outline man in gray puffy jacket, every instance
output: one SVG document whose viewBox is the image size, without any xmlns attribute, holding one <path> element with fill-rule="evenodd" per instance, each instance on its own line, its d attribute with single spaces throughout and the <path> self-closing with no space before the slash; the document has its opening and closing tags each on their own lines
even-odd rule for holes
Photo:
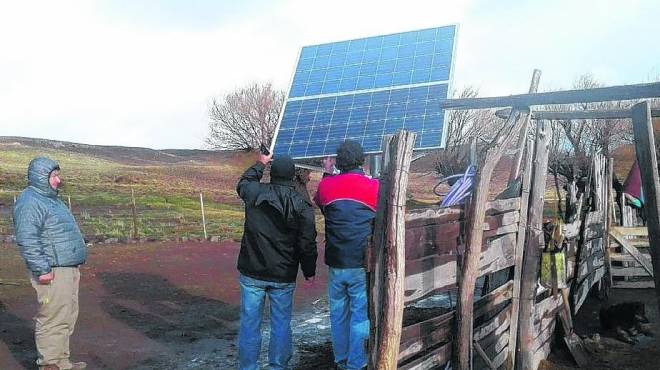
<svg viewBox="0 0 660 370">
<path fill-rule="evenodd" d="M 36 157 L 30 163 L 28 169 L 28 186 L 21 194 L 16 201 L 13 214 L 16 242 L 31 274 L 31 282 L 37 294 L 39 309 L 35 319 L 35 338 L 38 355 L 37 363 L 40 369 L 50 370 L 83 369 L 87 366 L 84 362 L 74 363 L 70 362 L 69 339 L 74 329 L 78 314 L 78 290 L 80 278 L 79 266 L 86 261 L 86 245 L 74 217 L 66 206 L 58 197 L 58 189 L 61 184 L 59 166 L 55 161 L 45 157 Z"/>
</svg>

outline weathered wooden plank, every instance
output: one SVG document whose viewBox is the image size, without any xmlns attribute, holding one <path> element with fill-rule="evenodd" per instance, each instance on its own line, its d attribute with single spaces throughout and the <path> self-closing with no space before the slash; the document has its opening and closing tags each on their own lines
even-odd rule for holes
<svg viewBox="0 0 660 370">
<path fill-rule="evenodd" d="M 423 370 L 440 368 L 449 361 L 452 353 L 452 343 L 448 342 L 424 356 L 399 366 L 398 369 L 403 370 Z"/>
<path fill-rule="evenodd" d="M 498 337 L 498 341 L 493 345 L 487 348 L 482 344 L 485 354 L 490 358 L 493 364 L 496 368 L 500 368 L 504 363 L 509 355 L 508 347 L 509 335 L 507 331 Z M 485 369 L 486 364 L 481 361 L 480 358 L 476 357 L 475 358 L 473 369 Z"/>
<path fill-rule="evenodd" d="M 517 233 L 519 225 L 519 223 L 515 223 L 515 224 L 508 225 L 497 228 L 498 229 L 484 231 L 484 239 L 489 239 L 494 237 L 501 236 L 506 234 Z"/>
<path fill-rule="evenodd" d="M 448 224 L 436 225 L 406 229 L 406 261 L 415 260 L 434 255 L 463 253 L 464 246 L 459 244 L 462 226 L 460 222 L 453 222 Z M 518 228 L 516 223 L 484 231 L 484 241 L 515 232 Z M 482 243 L 482 248 L 486 247 L 486 243 Z M 509 216 L 512 218 L 517 218 L 520 216 Z"/>
<path fill-rule="evenodd" d="M 585 278 L 596 270 L 604 266 L 605 262 L 605 254 L 601 251 L 597 251 L 597 252 L 588 257 L 580 263 L 577 270 L 577 274 L 576 278 L 579 283 Z"/>
<path fill-rule="evenodd" d="M 630 109 L 595 109 L 593 110 L 576 110 L 554 111 L 535 110 L 531 112 L 531 119 L 538 120 L 572 120 L 595 119 L 627 119 L 632 117 L 632 113 Z M 496 116 L 505 119 L 510 115 L 510 108 L 496 110 Z M 660 117 L 660 109 L 651 109 L 651 115 L 654 117 Z"/>
<path fill-rule="evenodd" d="M 533 347 L 535 352 L 541 348 L 547 343 L 552 342 L 555 330 L 556 320 L 553 320 L 549 322 L 548 326 L 543 329 L 542 331 L 538 332 L 537 336 L 534 340 Z"/>
<path fill-rule="evenodd" d="M 440 102 L 440 106 L 444 109 L 483 109 L 503 107 L 527 107 L 541 105 L 584 103 L 610 101 L 629 100 L 660 97 L 660 83 L 648 83 L 643 84 L 616 86 L 577 90 L 571 90 L 537 93 L 513 95 L 508 96 L 459 99 L 448 99 Z"/>
<path fill-rule="evenodd" d="M 504 322 L 503 325 L 498 328 L 492 333 L 486 336 L 486 337 L 479 341 L 483 348 L 489 355 L 493 356 L 499 353 L 500 351 L 508 346 L 508 338 L 510 331 L 510 323 Z M 502 340 L 503 336 L 507 338 L 507 340 Z"/>
<path fill-rule="evenodd" d="M 406 276 L 404 283 L 404 299 L 408 303 L 455 286 L 457 281 L 457 264 L 454 256 L 447 256 L 445 257 L 433 257 L 423 260 L 423 262 L 414 262 L 408 261 L 411 273 Z M 514 262 L 514 254 L 515 234 L 508 234 L 491 240 L 486 244 L 486 248 L 480 257 L 478 274 L 481 276 L 487 273 L 498 271 L 511 266 Z"/>
<path fill-rule="evenodd" d="M 406 215 L 406 225 L 408 228 L 436 224 L 442 224 L 465 219 L 465 214 L 462 206 L 457 206 L 444 208 L 437 206 L 433 206 L 427 208 L 411 210 Z M 495 200 L 487 203 L 486 208 L 486 215 L 488 216 L 517 211 L 520 209 L 520 198 L 509 198 L 511 199 Z"/>
<path fill-rule="evenodd" d="M 401 362 L 433 347 L 438 344 L 451 340 L 451 328 L 453 324 L 454 313 L 453 311 L 446 314 L 403 328 L 401 339 L 400 350 L 398 360 Z"/>
<path fill-rule="evenodd" d="M 635 277 L 652 277 L 646 269 L 642 267 L 620 267 L 614 266 L 612 269 L 612 276 Z"/>
<path fill-rule="evenodd" d="M 644 206 L 646 213 L 648 231 L 652 260 L 653 269 L 660 272 L 660 178 L 656 148 L 657 142 L 655 137 L 649 102 L 645 101 L 637 104 L 632 109 L 633 130 L 635 139 L 636 155 L 641 174 L 642 186 L 644 190 Z M 660 273 L 654 276 L 657 302 L 660 308 Z"/>
<path fill-rule="evenodd" d="M 602 238 L 597 239 L 593 239 L 588 241 L 584 243 L 580 250 L 580 257 L 578 261 L 580 264 L 580 260 L 584 260 L 595 253 L 603 253 L 604 251 L 602 243 L 604 242 Z"/>
<path fill-rule="evenodd" d="M 604 275 L 605 271 L 604 266 L 595 271 L 589 276 L 582 281 L 575 290 L 574 295 L 574 314 L 578 314 L 577 313 L 587 297 L 587 295 L 592 286 L 596 284 Z"/>
<path fill-rule="evenodd" d="M 618 243 L 622 245 L 623 249 L 631 255 L 646 271 L 649 275 L 653 277 L 653 268 L 651 263 L 648 263 L 648 260 L 632 245 L 629 242 L 623 235 L 616 230 L 611 230 L 610 234 Z"/>
<path fill-rule="evenodd" d="M 440 316 L 402 328 L 401 341 L 399 357 L 399 361 L 403 361 L 438 344 L 446 341 L 450 339 L 451 326 L 453 321 L 454 311 Z M 493 309 L 511 298 L 511 292 L 512 282 L 508 282 L 475 302 L 475 318 L 479 318 Z M 497 330 L 504 331 L 508 327 L 502 327 Z M 489 346 L 488 342 L 482 342 L 485 346 Z"/>
<path fill-rule="evenodd" d="M 513 282 L 509 281 L 475 302 L 474 311 L 474 318 L 477 319 L 489 312 L 496 307 L 501 304 L 511 299 L 512 293 Z"/>
<path fill-rule="evenodd" d="M 516 211 L 509 212 L 487 217 L 484 223 L 484 231 L 489 230 L 494 230 L 506 226 L 513 225 L 517 225 L 520 219 L 520 213 L 517 209 Z"/>
<path fill-rule="evenodd" d="M 624 236 L 644 236 L 648 237 L 649 236 L 648 229 L 647 227 L 613 227 L 612 230 L 617 232 Z"/>
<path fill-rule="evenodd" d="M 582 223 L 580 219 L 578 219 L 572 223 L 568 224 L 563 224 L 562 227 L 562 231 L 565 239 L 574 239 L 578 237 L 579 237 L 580 227 L 581 229 L 581 223 Z"/>
<path fill-rule="evenodd" d="M 614 283 L 613 288 L 628 289 L 651 289 L 655 287 L 655 285 L 654 281 L 650 280 L 646 281 L 614 281 Z"/>
<path fill-rule="evenodd" d="M 406 215 L 406 225 L 407 229 L 420 226 L 444 224 L 460 220 L 464 218 L 462 206 L 460 207 L 454 207 L 442 208 L 435 206 L 428 208 L 409 211 Z"/>
<path fill-rule="evenodd" d="M 551 351 L 551 340 L 548 340 L 537 349 L 532 355 L 532 359 L 530 365 L 530 369 L 538 369 L 540 362 L 548 357 Z"/>
<path fill-rule="evenodd" d="M 406 228 L 406 260 L 413 260 L 433 255 L 456 254 L 462 226 L 460 222 L 450 222 L 452 223 L 437 225 L 429 225 L 424 227 Z"/>
<path fill-rule="evenodd" d="M 503 309 L 499 314 L 489 321 L 474 329 L 474 334 L 473 336 L 474 340 L 480 341 L 490 334 L 494 332 L 499 328 L 506 328 L 510 326 L 511 309 Z"/>
<path fill-rule="evenodd" d="M 621 262 L 631 262 L 636 263 L 637 266 L 641 267 L 642 265 L 637 263 L 637 259 L 636 259 L 631 255 L 627 253 L 616 253 L 610 252 L 610 258 L 612 261 Z M 646 262 L 649 266 L 651 263 L 651 256 L 640 252 L 640 254 L 639 258 L 646 261 Z"/>
<path fill-rule="evenodd" d="M 485 214 L 486 216 L 520 210 L 521 198 L 511 198 L 507 199 L 495 200 L 486 203 L 486 207 Z"/>
<path fill-rule="evenodd" d="M 540 322 L 544 319 L 548 317 L 554 317 L 557 311 L 563 305 L 562 296 L 559 294 L 555 295 L 552 295 L 538 303 L 535 308 L 534 316 L 534 320 L 535 324 Z"/>
</svg>

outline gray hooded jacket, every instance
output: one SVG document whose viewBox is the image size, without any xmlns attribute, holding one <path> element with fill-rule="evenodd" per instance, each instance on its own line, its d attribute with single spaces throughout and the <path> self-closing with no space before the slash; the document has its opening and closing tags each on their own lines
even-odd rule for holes
<svg viewBox="0 0 660 370">
<path fill-rule="evenodd" d="M 66 267 L 77 266 L 85 262 L 87 253 L 85 243 L 79 228 L 73 216 L 67 207 L 58 197 L 58 192 L 49 185 L 49 176 L 52 171 L 59 168 L 57 163 L 47 157 L 37 157 L 30 162 L 28 170 L 28 186 L 18 198 L 14 206 L 13 217 L 17 243 L 29 269 L 33 275 L 38 276 L 49 273 L 52 267 Z"/>
</svg>

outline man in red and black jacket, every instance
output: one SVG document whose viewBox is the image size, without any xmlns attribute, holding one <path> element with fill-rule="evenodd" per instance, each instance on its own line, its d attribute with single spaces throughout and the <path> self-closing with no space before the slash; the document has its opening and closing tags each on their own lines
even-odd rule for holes
<svg viewBox="0 0 660 370">
<path fill-rule="evenodd" d="M 334 358 L 338 369 L 361 369 L 367 365 L 366 341 L 369 334 L 369 323 L 367 309 L 366 273 L 364 266 L 365 255 L 369 238 L 372 232 L 372 224 L 376 212 L 379 184 L 378 180 L 366 176 L 361 168 L 366 157 L 360 144 L 351 140 L 345 140 L 337 150 L 336 165 L 341 172 L 336 175 L 330 175 L 333 162 L 327 159 L 324 163 L 326 173 L 320 183 L 315 199 L 325 218 L 325 262 L 329 267 L 328 289 Z"/>
</svg>

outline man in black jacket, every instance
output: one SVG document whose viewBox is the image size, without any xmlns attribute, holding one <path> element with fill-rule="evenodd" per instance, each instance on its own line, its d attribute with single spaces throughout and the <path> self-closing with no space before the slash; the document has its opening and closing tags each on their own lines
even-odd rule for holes
<svg viewBox="0 0 660 370">
<path fill-rule="evenodd" d="M 237 267 L 240 272 L 241 304 L 239 342 L 239 369 L 256 369 L 261 345 L 261 318 L 266 294 L 270 302 L 271 331 L 268 360 L 270 369 L 286 369 L 292 354 L 291 329 L 290 325 L 296 277 L 299 264 L 306 280 L 313 281 L 315 275 L 317 254 L 315 222 L 313 207 L 294 188 L 295 165 L 289 156 L 278 156 L 271 165 L 271 183 L 260 183 L 264 169 L 273 156 L 261 154 L 257 163 L 244 172 L 237 186 L 237 192 L 245 204 L 245 218 L 244 231 Z"/>
</svg>

